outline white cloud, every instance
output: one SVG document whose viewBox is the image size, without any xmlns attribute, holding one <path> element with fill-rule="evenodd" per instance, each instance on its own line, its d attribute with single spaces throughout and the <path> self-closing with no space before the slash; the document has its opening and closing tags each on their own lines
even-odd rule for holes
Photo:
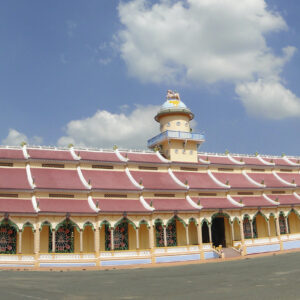
<svg viewBox="0 0 300 300">
<path fill-rule="evenodd" d="M 104 110 L 99 110 L 91 117 L 80 120 L 74 120 L 69 122 L 66 127 L 66 136 L 61 137 L 58 141 L 58 146 L 66 146 L 71 143 L 78 146 L 85 146 L 107 148 L 112 148 L 114 144 L 126 148 L 146 148 L 147 139 L 150 138 L 159 133 L 158 124 L 152 119 L 160 107 L 148 105 L 150 106 L 138 106 L 131 112 L 127 115 L 122 112 L 119 114 L 112 113 Z"/>
<path fill-rule="evenodd" d="M 34 144 L 38 145 L 42 144 L 43 140 L 42 138 L 37 136 L 33 136 L 32 138 L 28 138 L 25 134 L 20 132 L 16 130 L 11 128 L 6 138 L 1 141 L 2 145 L 18 146 L 23 142 L 29 143 L 30 144 Z"/>
<path fill-rule="evenodd" d="M 282 119 L 286 117 L 300 116 L 300 99 L 296 96 L 289 90 L 284 87 L 280 82 L 274 81 L 267 81 L 260 79 L 258 81 L 252 82 L 243 83 L 236 86 L 236 92 L 244 104 L 248 112 L 253 115 L 258 115 L 262 117 L 266 117 L 272 119 Z"/>
<path fill-rule="evenodd" d="M 145 82 L 168 83 L 199 83 L 212 84 L 222 81 L 235 84 L 236 90 L 261 78 L 266 82 L 272 82 L 285 89 L 280 78 L 280 74 L 285 64 L 294 54 L 295 48 L 290 46 L 283 48 L 282 55 L 277 55 L 267 44 L 266 35 L 288 29 L 284 20 L 278 13 L 268 8 L 265 0 L 191 0 L 181 1 L 161 0 L 157 3 L 153 4 L 145 0 L 132 0 L 128 2 L 121 2 L 118 8 L 120 21 L 125 26 L 117 34 L 121 56 L 124 60 L 131 75 Z M 256 105 L 259 101 L 253 101 L 251 95 L 247 96 L 246 91 L 238 94 L 247 108 Z M 294 116 L 296 114 L 290 114 L 291 108 L 287 108 L 288 103 L 278 100 L 278 107 L 282 106 L 282 117 Z M 299 103 L 298 97 L 292 101 Z"/>
</svg>

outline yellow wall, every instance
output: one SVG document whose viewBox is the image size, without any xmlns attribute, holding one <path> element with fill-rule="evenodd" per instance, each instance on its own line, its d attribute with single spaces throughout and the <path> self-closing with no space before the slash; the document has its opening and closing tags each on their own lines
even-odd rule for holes
<svg viewBox="0 0 300 300">
<path fill-rule="evenodd" d="M 128 240 L 129 246 L 129 250 L 136 250 L 136 232 L 134 228 L 131 224 L 128 224 L 128 236 L 129 242 Z"/>
<path fill-rule="evenodd" d="M 91 226 L 86 226 L 83 232 L 83 252 L 87 253 L 94 252 L 95 247 L 94 246 L 94 232 Z"/>
<path fill-rule="evenodd" d="M 198 243 L 197 227 L 195 223 L 193 222 L 192 221 L 189 225 L 189 244 L 192 245 L 197 245 Z"/>
<path fill-rule="evenodd" d="M 34 237 L 33 232 L 31 227 L 26 227 L 23 229 L 22 236 L 22 254 L 33 254 L 34 250 Z"/>
<path fill-rule="evenodd" d="M 49 226 L 43 226 L 41 231 L 40 234 L 40 252 L 43 253 L 48 253 L 49 245 Z"/>
<path fill-rule="evenodd" d="M 176 225 L 177 241 L 177 246 L 181 246 L 186 245 L 186 230 L 184 226 L 180 221 L 176 220 Z"/>
<path fill-rule="evenodd" d="M 293 212 L 292 212 L 289 214 L 288 221 L 290 233 L 299 233 L 300 231 L 300 221 L 297 215 Z"/>
<path fill-rule="evenodd" d="M 259 215 L 257 215 L 256 218 L 256 225 L 258 238 L 264 237 L 268 237 L 268 230 L 267 223 L 263 216 Z"/>
<path fill-rule="evenodd" d="M 139 243 L 140 249 L 148 249 L 150 248 L 149 243 L 149 234 L 148 229 L 146 224 L 141 224 L 139 230 Z"/>
</svg>

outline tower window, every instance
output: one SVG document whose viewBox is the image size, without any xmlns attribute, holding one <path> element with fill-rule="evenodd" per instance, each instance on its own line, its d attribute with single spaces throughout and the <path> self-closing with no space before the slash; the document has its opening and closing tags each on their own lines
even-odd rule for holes
<svg viewBox="0 0 300 300">
<path fill-rule="evenodd" d="M 180 126 L 180 122 L 179 121 L 175 123 L 177 124 L 175 125 Z"/>
<path fill-rule="evenodd" d="M 170 122 L 168 122 L 167 125 L 167 127 L 170 127 Z"/>
</svg>

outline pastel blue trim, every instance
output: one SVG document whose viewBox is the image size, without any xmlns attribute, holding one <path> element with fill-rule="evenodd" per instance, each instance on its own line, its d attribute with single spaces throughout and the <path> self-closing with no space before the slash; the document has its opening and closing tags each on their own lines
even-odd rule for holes
<svg viewBox="0 0 300 300">
<path fill-rule="evenodd" d="M 294 241 L 289 241 L 283 242 L 283 249 L 286 250 L 298 248 L 300 248 L 300 241 L 298 240 Z"/>
<path fill-rule="evenodd" d="M 33 263 L 32 265 L 30 264 L 31 265 L 27 264 L 0 264 L 0 267 L 22 267 L 20 268 L 27 267 L 34 267 Z"/>
<path fill-rule="evenodd" d="M 280 251 L 280 244 L 273 244 L 271 245 L 267 245 L 257 246 L 247 247 L 247 254 L 262 253 L 267 252 Z"/>
<path fill-rule="evenodd" d="M 178 104 L 179 105 L 175 105 L 175 104 L 171 102 L 174 101 L 179 101 L 176 99 L 168 99 L 170 100 L 166 100 L 162 105 L 160 109 L 161 111 L 169 109 L 187 109 L 187 106 L 180 100 Z"/>
<path fill-rule="evenodd" d="M 40 263 L 40 267 L 92 267 L 96 266 L 96 263 L 92 263 L 92 262 L 90 263 Z"/>
<path fill-rule="evenodd" d="M 193 254 L 191 255 L 184 255 L 170 256 L 166 256 L 156 257 L 156 263 L 174 262 L 182 261 L 199 260 L 200 260 L 200 254 Z"/>
<path fill-rule="evenodd" d="M 216 252 L 212 251 L 210 252 L 204 252 L 204 258 L 207 259 L 212 259 L 219 258 L 219 256 Z"/>
<path fill-rule="evenodd" d="M 134 259 L 132 260 L 115 260 L 101 261 L 100 264 L 102 266 L 109 266 L 126 265 L 145 264 L 149 264 L 151 263 L 151 259 Z"/>
</svg>

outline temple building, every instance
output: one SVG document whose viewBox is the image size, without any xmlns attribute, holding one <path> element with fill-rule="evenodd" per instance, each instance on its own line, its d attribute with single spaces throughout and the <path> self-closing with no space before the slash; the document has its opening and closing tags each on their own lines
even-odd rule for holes
<svg viewBox="0 0 300 300">
<path fill-rule="evenodd" d="M 160 124 L 160 134 L 148 140 L 148 151 L 138 151 L 122 150 L 115 147 L 111 150 L 88 149 L 72 146 L 66 149 L 28 146 L 13 147 L 5 146 L 0 147 L 0 266 L 5 267 L 26 267 L 30 268 L 57 267 L 102 267 L 120 265 L 145 264 L 210 259 L 300 248 L 300 157 L 287 156 L 247 155 L 226 153 L 218 154 L 198 152 L 205 139 L 202 133 L 193 133 L 189 123 L 195 116 L 181 100 L 178 93 L 168 91 L 166 99 L 154 119 Z"/>
</svg>

